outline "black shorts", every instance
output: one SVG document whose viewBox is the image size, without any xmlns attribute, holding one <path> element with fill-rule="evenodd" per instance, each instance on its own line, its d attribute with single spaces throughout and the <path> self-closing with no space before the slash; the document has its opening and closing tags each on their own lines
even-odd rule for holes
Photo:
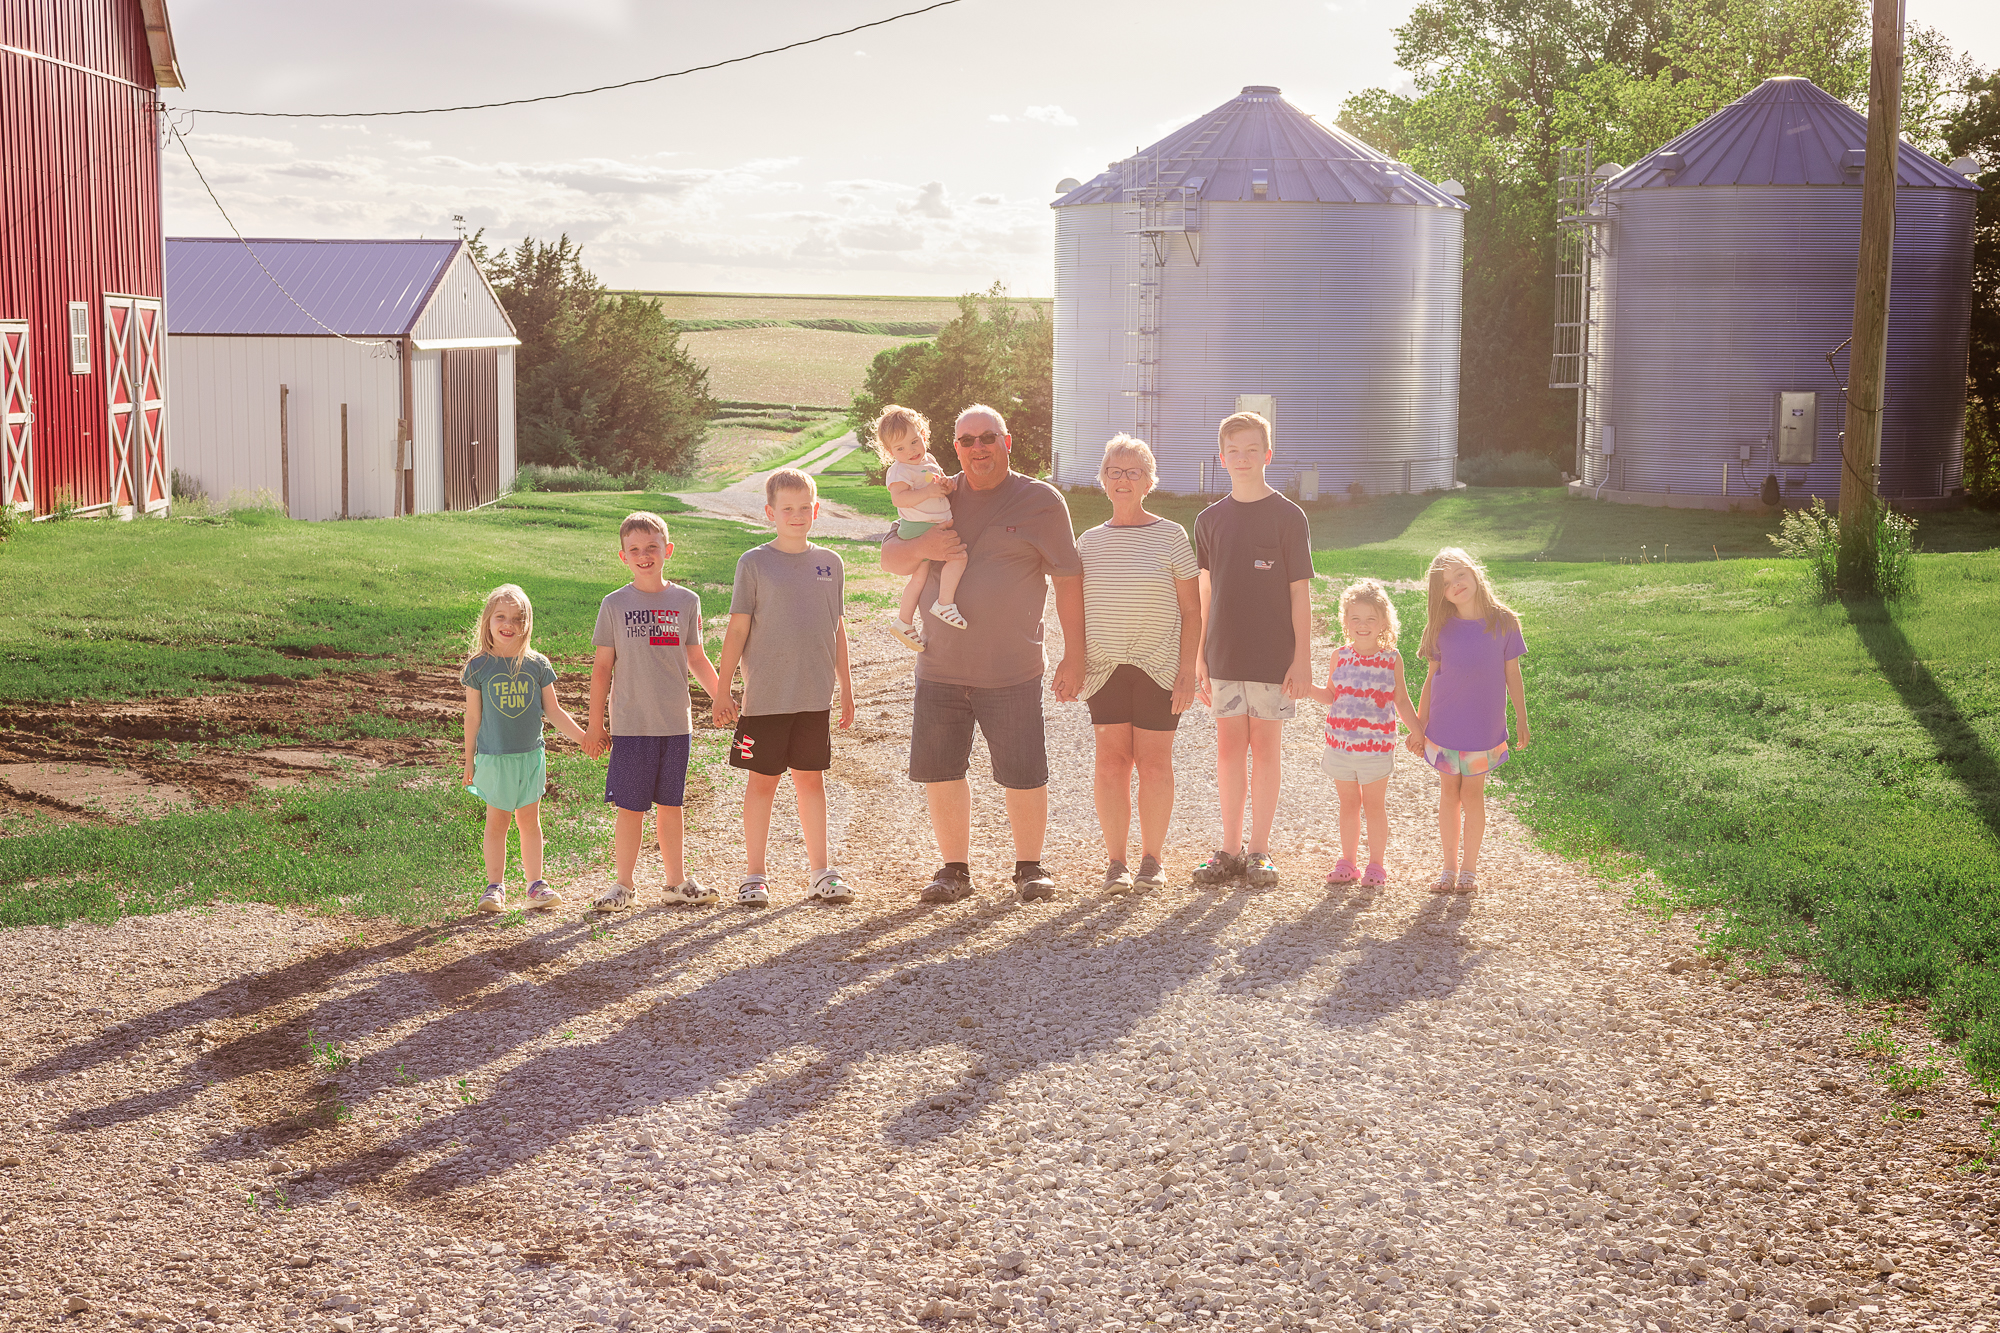
<svg viewBox="0 0 2000 1333">
<path fill-rule="evenodd" d="M 741 716 L 736 727 L 729 752 L 729 765 L 768 776 L 781 776 L 787 769 L 824 772 L 831 767 L 830 709 L 811 712 Z"/>
<path fill-rule="evenodd" d="M 1093 725 L 1113 725 L 1128 724 L 1139 730 L 1173 732 L 1177 730 L 1179 715 L 1172 710 L 1172 691 L 1159 686 L 1144 670 L 1126 662 L 1116 667 L 1103 686 L 1086 700 Z"/>
</svg>

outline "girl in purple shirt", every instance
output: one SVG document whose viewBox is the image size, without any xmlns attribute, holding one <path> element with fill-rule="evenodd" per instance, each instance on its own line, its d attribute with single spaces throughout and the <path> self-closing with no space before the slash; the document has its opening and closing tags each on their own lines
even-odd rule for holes
<svg viewBox="0 0 2000 1333">
<path fill-rule="evenodd" d="M 1441 776 L 1439 821 L 1444 867 L 1431 889 L 1436 892 L 1470 892 L 1476 889 L 1476 867 L 1485 824 L 1484 788 L 1487 776 L 1509 758 L 1505 702 L 1512 700 L 1519 747 L 1531 741 L 1519 659 L 1526 651 L 1517 615 L 1497 599 L 1486 571 L 1467 551 L 1446 547 L 1430 564 L 1428 579 L 1428 615 L 1419 653 L 1429 664 L 1418 713 L 1418 726 L 1408 742 L 1413 752 L 1421 752 Z"/>
</svg>

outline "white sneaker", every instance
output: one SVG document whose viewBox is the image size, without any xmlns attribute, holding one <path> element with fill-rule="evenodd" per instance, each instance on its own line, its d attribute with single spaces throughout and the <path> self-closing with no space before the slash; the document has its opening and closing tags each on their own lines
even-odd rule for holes
<svg viewBox="0 0 2000 1333">
<path fill-rule="evenodd" d="M 815 876 L 809 895 L 812 899 L 826 903 L 841 904 L 851 902 L 855 896 L 853 889 L 846 883 L 837 869 L 830 868 L 820 872 Z"/>
<path fill-rule="evenodd" d="M 506 897 L 504 886 L 498 883 L 490 883 L 478 901 L 477 910 L 484 913 L 498 913 L 506 910 Z"/>
<path fill-rule="evenodd" d="M 592 912 L 607 912 L 625 909 L 633 905 L 636 900 L 636 894 L 631 886 L 616 882 L 614 885 L 595 896 L 590 905 Z"/>
<path fill-rule="evenodd" d="M 544 880 L 538 880 L 529 886 L 526 898 L 526 907 L 531 910 L 551 908 L 563 901 L 561 895 L 550 887 Z"/>
<path fill-rule="evenodd" d="M 751 875 L 744 878 L 740 883 L 736 902 L 738 906 L 764 907 L 769 905 L 770 899 L 767 879 L 762 875 Z"/>
<path fill-rule="evenodd" d="M 663 898 L 668 904 L 683 905 L 710 905 L 719 901 L 719 896 L 716 892 L 701 885 L 691 876 L 678 885 L 669 887 L 664 891 Z"/>
</svg>

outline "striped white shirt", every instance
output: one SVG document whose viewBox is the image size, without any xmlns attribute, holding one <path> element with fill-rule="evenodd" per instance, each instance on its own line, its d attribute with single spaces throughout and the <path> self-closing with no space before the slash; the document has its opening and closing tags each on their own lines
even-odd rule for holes
<svg viewBox="0 0 2000 1333">
<path fill-rule="evenodd" d="M 1143 526 L 1098 525 L 1082 533 L 1075 542 L 1084 567 L 1086 676 L 1082 691 L 1085 698 L 1100 690 L 1117 666 L 1128 663 L 1137 666 L 1161 687 L 1172 690 L 1179 668 L 1181 620 L 1175 582 L 1197 577 L 1197 562 L 1187 533 L 1177 522 L 1161 519 Z"/>
</svg>

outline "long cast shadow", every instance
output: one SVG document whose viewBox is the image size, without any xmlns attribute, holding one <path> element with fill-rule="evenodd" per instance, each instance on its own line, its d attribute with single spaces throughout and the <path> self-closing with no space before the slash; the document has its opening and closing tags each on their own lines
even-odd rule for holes
<svg viewBox="0 0 2000 1333">
<path fill-rule="evenodd" d="M 1850 623 L 1910 713 L 1928 731 L 1944 765 L 1965 792 L 1969 802 L 1995 839 L 2000 839 L 2000 765 L 1945 688 L 1918 657 L 1907 637 L 1882 603 L 1872 602 L 1849 605 Z"/>
</svg>

